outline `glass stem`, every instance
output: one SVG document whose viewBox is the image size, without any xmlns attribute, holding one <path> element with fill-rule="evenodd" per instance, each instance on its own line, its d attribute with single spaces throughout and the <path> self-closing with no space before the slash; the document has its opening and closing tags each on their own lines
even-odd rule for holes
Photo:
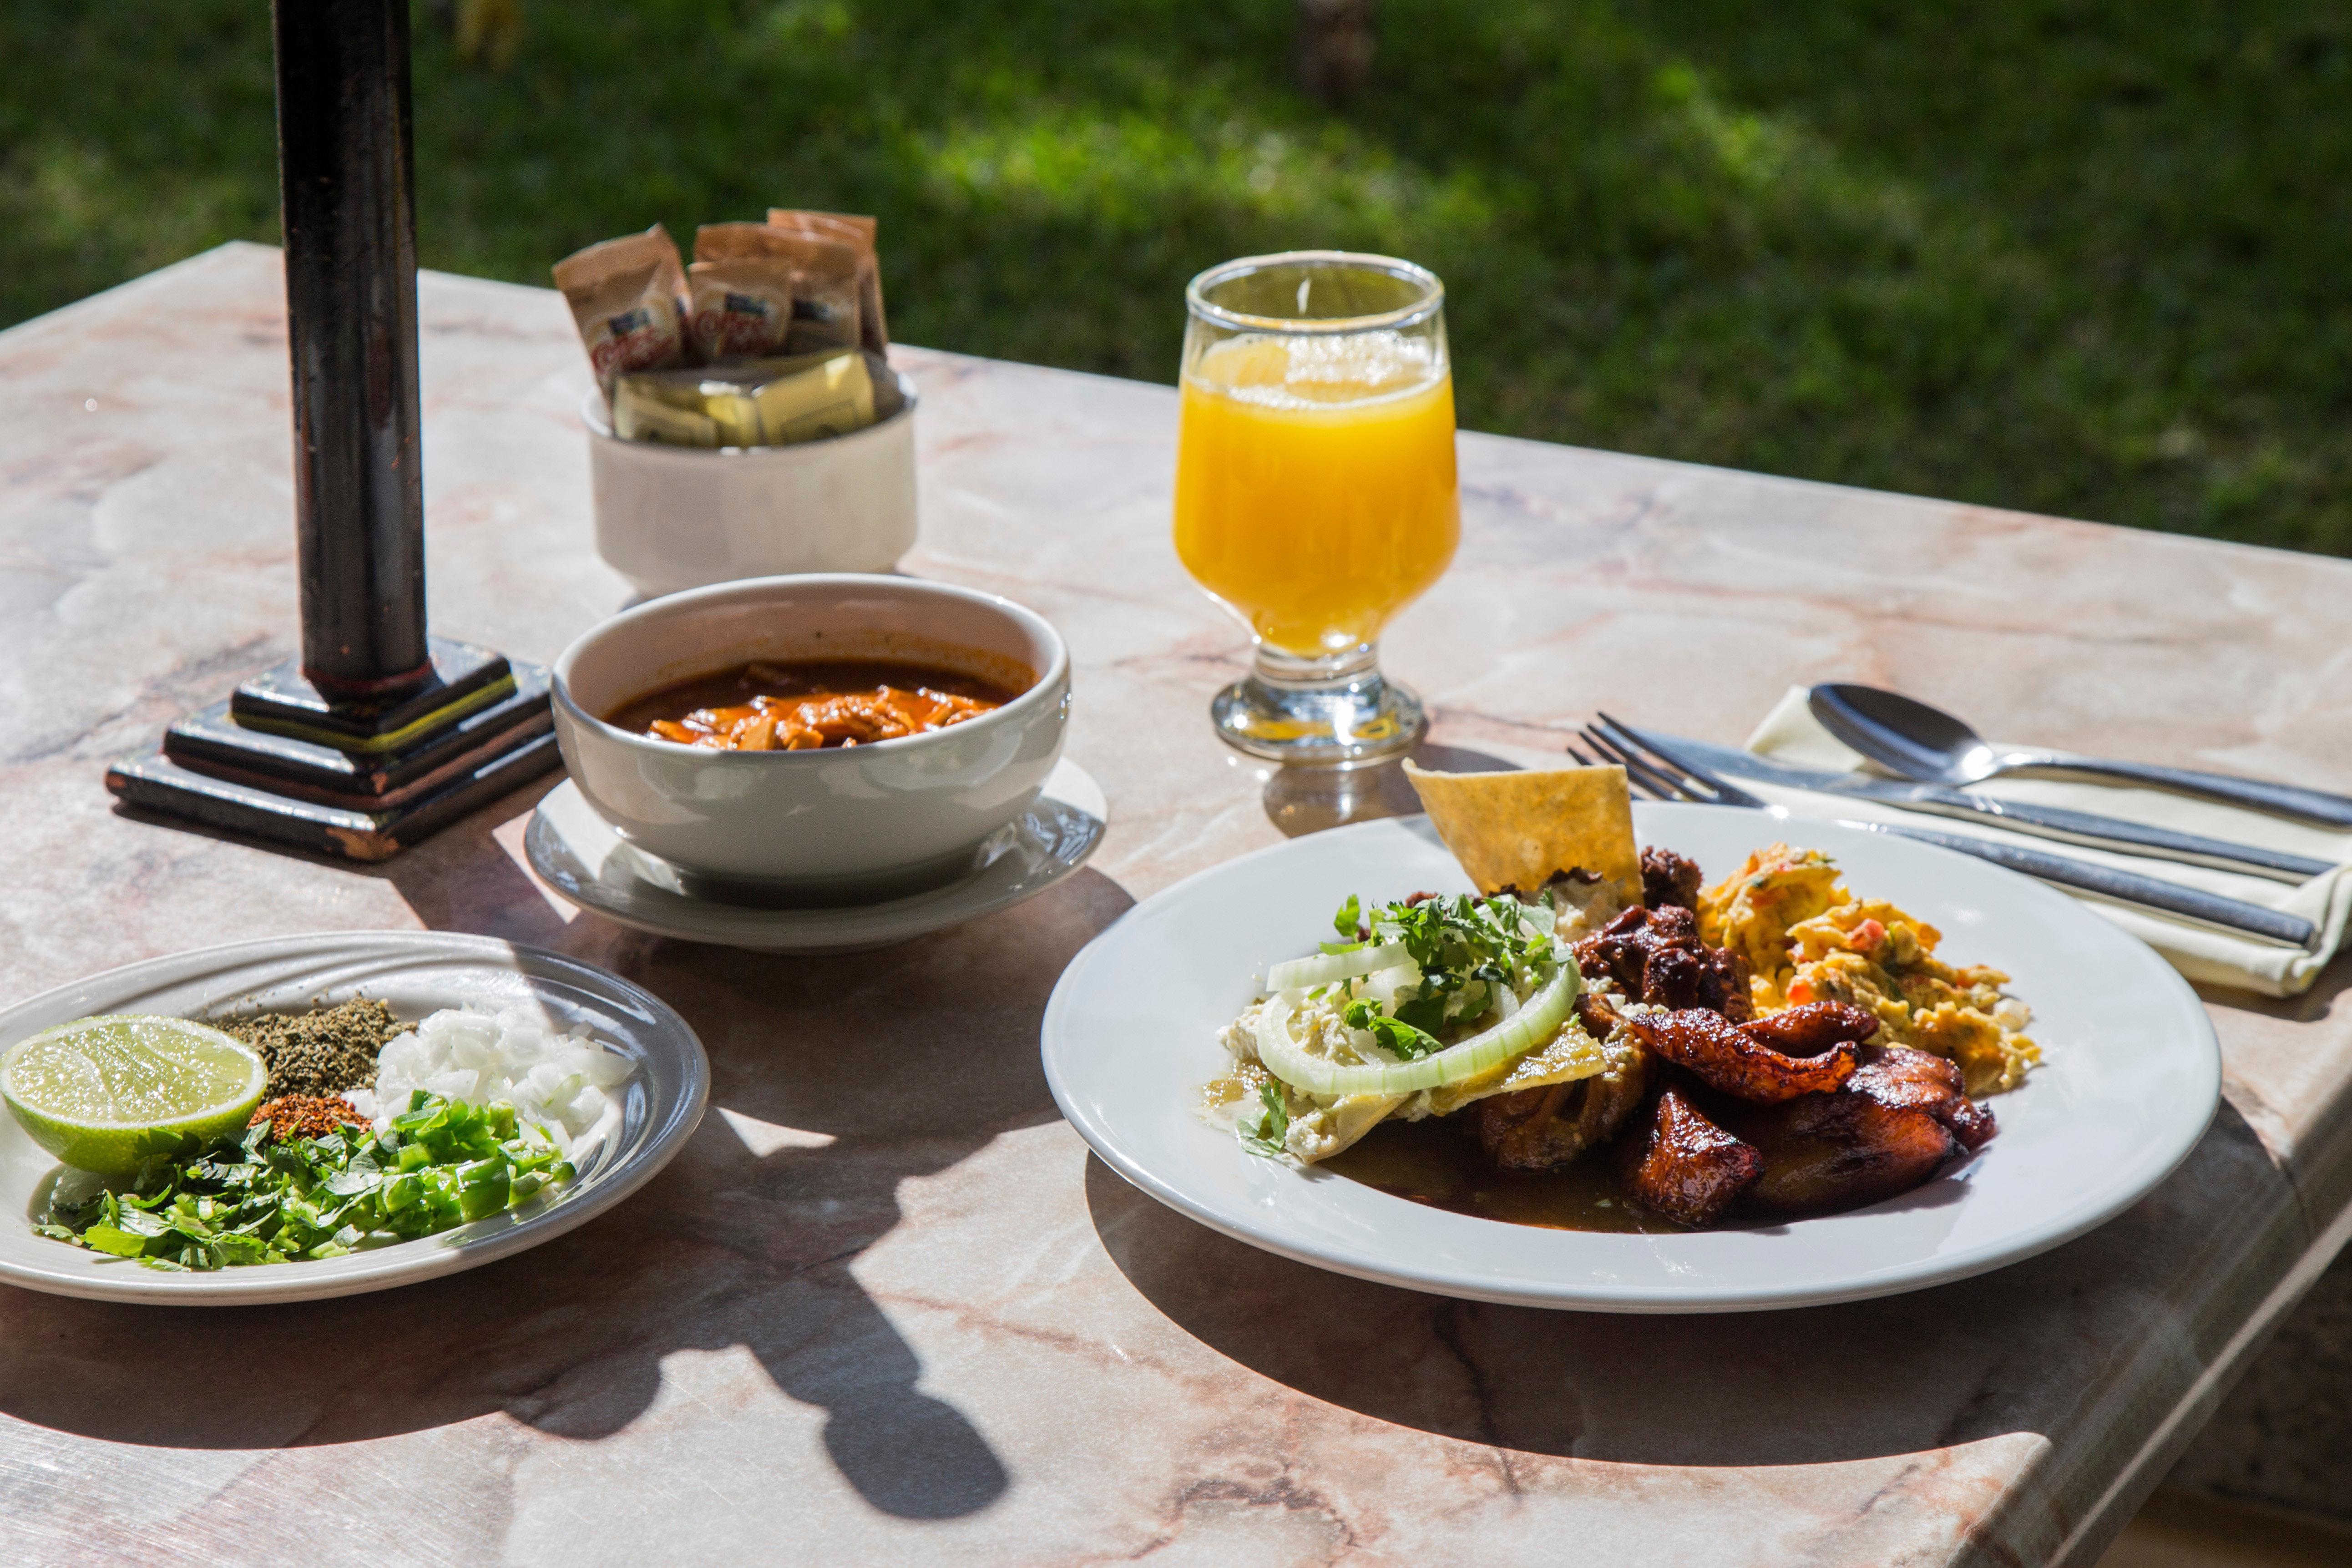
<svg viewBox="0 0 2352 1568">
<path fill-rule="evenodd" d="M 1278 690 L 1335 695 L 1379 680 L 1376 640 L 1337 653 L 1313 657 L 1293 654 L 1259 640 L 1255 646 L 1254 662 L 1255 679 Z"/>
<path fill-rule="evenodd" d="M 1377 644 L 1369 643 L 1331 655 L 1306 658 L 1259 643 L 1250 675 L 1222 691 L 1212 704 L 1213 720 L 1222 739 L 1244 752 L 1280 763 L 1347 766 L 1409 751 L 1425 729 L 1422 705 L 1410 690 L 1382 677 L 1377 664 Z"/>
</svg>

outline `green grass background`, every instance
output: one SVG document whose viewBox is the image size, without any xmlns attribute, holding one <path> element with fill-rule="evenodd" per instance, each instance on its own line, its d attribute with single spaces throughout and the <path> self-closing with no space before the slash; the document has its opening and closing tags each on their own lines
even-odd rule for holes
<svg viewBox="0 0 2352 1568">
<path fill-rule="evenodd" d="M 1380 56 L 1369 90 L 1340 111 L 1311 104 L 1292 87 L 1290 0 L 536 0 L 507 69 L 457 63 L 445 16 L 418 6 L 415 74 L 420 247 L 428 266 L 541 283 L 556 256 L 658 218 L 678 232 L 781 203 L 878 214 L 894 334 L 912 342 L 1163 381 L 1173 378 L 1185 278 L 1226 256 L 1306 244 L 1375 248 L 1419 258 L 1445 276 L 1465 426 L 2342 554 L 2352 547 L 2352 13 L 2337 0 L 1826 0 L 1782 6 L 1721 0 L 1381 0 Z M 276 237 L 269 33 L 264 0 L 16 1 L 0 9 L 0 321 L 18 321 L 227 237 Z"/>
</svg>

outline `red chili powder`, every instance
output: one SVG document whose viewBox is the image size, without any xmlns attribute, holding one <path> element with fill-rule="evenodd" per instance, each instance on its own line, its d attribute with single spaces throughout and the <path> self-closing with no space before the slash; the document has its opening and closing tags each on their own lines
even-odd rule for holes
<svg viewBox="0 0 2352 1568">
<path fill-rule="evenodd" d="M 248 1128 L 267 1122 L 271 1126 L 273 1138 L 280 1142 L 298 1137 L 320 1138 L 346 1125 L 366 1125 L 366 1120 L 345 1100 L 338 1096 L 286 1095 L 260 1103 L 248 1122 Z"/>
</svg>

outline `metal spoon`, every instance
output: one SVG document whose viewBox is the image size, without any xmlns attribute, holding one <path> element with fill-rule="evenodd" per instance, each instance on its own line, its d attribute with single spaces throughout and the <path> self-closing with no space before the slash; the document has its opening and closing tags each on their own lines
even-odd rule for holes
<svg viewBox="0 0 2352 1568">
<path fill-rule="evenodd" d="M 2250 779 L 2042 750 L 1996 751 L 1958 717 L 1895 692 L 1862 685 L 1833 683 L 1811 687 L 1808 705 L 1814 717 L 1842 742 L 1899 777 L 1962 787 L 2007 773 L 2047 770 L 2085 774 L 2198 795 L 2336 827 L 2352 827 L 2352 799 L 2340 795 Z"/>
</svg>

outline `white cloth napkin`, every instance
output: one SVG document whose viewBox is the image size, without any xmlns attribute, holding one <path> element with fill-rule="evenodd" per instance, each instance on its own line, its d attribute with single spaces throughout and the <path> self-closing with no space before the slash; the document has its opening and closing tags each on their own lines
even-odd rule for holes
<svg viewBox="0 0 2352 1568">
<path fill-rule="evenodd" d="M 2114 867 L 2305 917 L 2319 926 L 2322 935 L 2310 950 L 2220 930 L 2069 889 L 2062 889 L 2110 921 L 2150 943 L 2190 980 L 2284 996 L 2303 992 L 2345 942 L 2352 894 L 2352 834 L 2165 791 L 2048 778 L 2000 778 L 1972 788 L 2004 800 L 2085 811 L 2326 860 L 2335 868 L 2302 884 L 2032 837 L 1937 814 L 1913 813 L 1866 800 L 1792 789 L 1750 780 L 1733 781 L 1799 817 L 1902 823 L 2029 847 Z M 1778 703 L 1746 742 L 1747 750 L 1776 762 L 1817 771 L 1860 771 L 1865 761 L 1824 730 L 1809 711 L 1806 689 L 1797 686 Z"/>
</svg>

